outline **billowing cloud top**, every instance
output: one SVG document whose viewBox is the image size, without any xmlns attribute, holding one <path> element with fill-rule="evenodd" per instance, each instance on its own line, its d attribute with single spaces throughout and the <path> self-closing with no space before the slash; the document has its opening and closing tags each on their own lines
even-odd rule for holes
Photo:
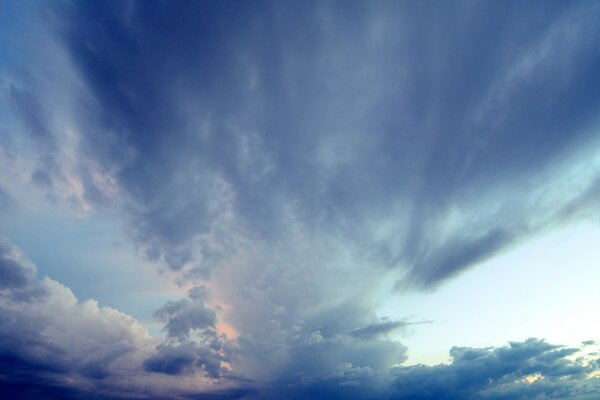
<svg viewBox="0 0 600 400">
<path fill-rule="evenodd" d="M 9 111 L 0 115 L 0 213 L 31 212 L 31 196 L 42 193 L 50 203 L 66 206 L 84 220 L 115 215 L 141 258 L 168 271 L 187 292 L 183 298 L 169 300 L 153 314 L 164 326 L 164 337 L 152 337 L 135 318 L 90 300 L 79 302 L 68 288 L 49 278 L 35 280 L 36 269 L 7 237 L 0 239 L 0 381 L 15 398 L 33 398 L 37 393 L 64 398 L 211 398 L 369 398 L 420 399 L 583 398 L 598 392 L 598 361 L 582 350 L 530 339 L 494 348 L 454 347 L 448 364 L 405 366 L 409 349 L 398 340 L 411 326 L 423 322 L 408 308 L 404 318 L 389 318 L 376 312 L 384 297 L 432 291 L 535 234 L 595 215 L 600 184 L 598 146 L 600 7 L 594 2 L 499 3 L 451 2 L 170 2 L 133 0 L 124 2 L 70 1 L 5 5 L 1 44 L 2 104 Z M 22 37 L 8 21 L 18 21 Z"/>
</svg>

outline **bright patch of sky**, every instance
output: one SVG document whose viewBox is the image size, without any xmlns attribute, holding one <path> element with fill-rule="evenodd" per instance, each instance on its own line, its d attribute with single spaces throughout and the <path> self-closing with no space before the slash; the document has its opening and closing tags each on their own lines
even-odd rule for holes
<svg viewBox="0 0 600 400">
<path fill-rule="evenodd" d="M 420 363 L 431 365 L 448 361 L 448 350 L 453 346 L 467 346 L 480 347 L 497 346 L 509 341 L 521 341 L 531 337 L 545 337 L 549 342 L 578 347 L 584 341 L 596 338 L 600 330 L 599 305 L 600 259 L 600 221 L 583 221 L 540 234 L 497 256 L 480 264 L 474 269 L 432 293 L 414 293 L 397 296 L 393 301 L 387 301 L 379 311 L 382 315 L 399 316 L 406 315 L 400 310 L 414 310 L 414 321 L 431 319 L 432 323 L 413 325 L 409 333 L 401 336 L 402 340 L 410 349 L 407 364 Z"/>
</svg>

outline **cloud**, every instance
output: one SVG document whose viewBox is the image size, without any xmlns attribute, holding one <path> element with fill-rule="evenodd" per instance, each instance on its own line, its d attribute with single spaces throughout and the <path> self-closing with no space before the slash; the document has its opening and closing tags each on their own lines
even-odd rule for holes
<svg viewBox="0 0 600 400">
<path fill-rule="evenodd" d="M 597 378 L 587 379 L 586 374 L 597 369 L 593 362 L 579 358 L 573 360 L 570 356 L 577 354 L 580 350 L 550 344 L 538 339 L 529 339 L 523 342 L 512 342 L 507 346 L 495 348 L 454 348 L 449 352 L 453 362 L 432 367 L 423 366 L 399 367 L 392 372 L 394 383 L 393 398 L 428 399 L 479 398 L 483 399 L 570 398 L 597 393 L 599 382 Z"/>
<path fill-rule="evenodd" d="M 29 260 L 25 259 L 23 255 L 18 248 L 11 243 L 6 237 L 0 235 L 0 290 L 5 290 L 8 288 L 22 288 L 29 284 L 35 275 L 36 271 L 35 267 Z"/>
<path fill-rule="evenodd" d="M 532 339 L 495 348 L 454 347 L 450 352 L 452 363 L 433 366 L 400 366 L 406 359 L 406 347 L 387 337 L 387 333 L 405 326 L 407 322 L 365 318 L 371 323 L 350 329 L 357 322 L 353 315 L 365 316 L 359 305 L 342 302 L 340 306 L 313 314 L 286 338 L 288 359 L 280 372 L 270 377 L 270 384 L 256 389 L 256 384 L 242 380 L 236 382 L 237 389 L 212 390 L 207 387 L 200 392 L 211 398 L 270 398 L 282 396 L 293 399 L 335 398 L 430 399 L 458 398 L 467 399 L 584 398 L 598 391 L 598 378 L 594 378 L 600 362 L 590 355 L 582 357 L 579 349 L 550 344 L 542 340 Z M 10 396 L 17 398 L 33 398 L 40 395 L 70 399 L 85 398 L 164 398 L 157 384 L 184 399 L 193 399 L 200 389 L 182 388 L 188 382 L 156 381 L 155 374 L 180 378 L 189 375 L 197 381 L 197 369 L 213 380 L 238 379 L 222 364 L 251 353 L 252 359 L 260 361 L 260 342 L 253 342 L 250 336 L 241 337 L 236 347 L 214 331 L 214 327 L 206 321 L 188 326 L 186 335 L 175 335 L 167 342 L 154 346 L 145 329 L 129 316 L 90 300 L 79 302 L 68 288 L 48 278 L 36 282 L 31 271 L 34 267 L 8 239 L 2 238 L 3 259 L 11 259 L 11 267 L 24 269 L 29 275 L 27 286 L 39 285 L 42 294 L 25 300 L 15 296 L 4 296 L 0 303 L 0 365 L 11 366 L 1 369 L 0 380 Z M 181 313 L 196 301 L 201 311 L 209 297 L 205 287 L 191 289 L 184 303 L 185 307 L 165 307 L 164 314 L 181 318 L 189 314 Z M 5 292 L 23 290 L 22 286 L 4 288 Z M 281 345 L 279 341 L 270 341 L 271 345 Z M 189 319 L 197 321 L 192 312 Z"/>
<path fill-rule="evenodd" d="M 223 339 L 213 331 L 204 333 L 203 337 L 208 343 L 160 343 L 158 339 L 150 337 L 147 330 L 132 317 L 109 307 L 100 307 L 95 300 L 78 301 L 70 289 L 47 277 L 41 280 L 35 280 L 35 266 L 27 260 L 20 250 L 5 237 L 0 237 L 0 259 L 2 283 L 0 301 L 0 384 L 6 391 L 8 398 L 34 398 L 38 396 L 57 397 L 69 399 L 84 398 L 102 399 L 115 398 L 161 398 L 167 390 L 171 396 L 191 396 L 206 384 L 206 380 L 190 371 L 194 367 L 213 378 L 222 377 L 221 364 L 231 351 L 222 343 Z M 175 382 L 156 378 L 153 373 L 170 374 L 180 373 L 188 369 L 191 381 Z M 190 299 L 202 301 L 201 289 L 190 290 Z M 210 388 L 204 387 L 203 392 L 210 393 L 226 387 L 213 384 Z"/>
<path fill-rule="evenodd" d="M 431 290 L 533 234 L 570 220 L 597 207 L 593 201 L 600 162 L 590 149 L 596 149 L 598 100 L 589 87 L 596 87 L 600 58 L 596 49 L 598 7 L 587 3 L 536 5 L 454 4 L 437 3 L 430 8 L 394 2 L 344 4 L 311 2 L 286 5 L 184 2 L 177 5 L 151 1 L 132 1 L 124 5 L 83 1 L 39 4 L 30 35 L 42 44 L 22 50 L 28 61 L 2 94 L 10 99 L 33 160 L 32 180 L 53 198 L 69 202 L 81 213 L 108 208 L 124 219 L 129 236 L 147 258 L 178 272 L 180 283 L 204 284 L 213 306 L 200 289 L 161 307 L 155 315 L 166 324 L 167 340 L 139 356 L 136 372 L 184 379 L 197 373 L 215 380 L 226 375 L 225 363 L 258 385 L 306 388 L 306 399 L 326 389 L 329 398 L 359 394 L 355 386 L 367 385 L 373 393 L 385 393 L 385 370 L 407 359 L 407 348 L 391 337 L 402 321 L 384 321 L 374 311 L 392 281 L 402 290 Z M 67 315 L 98 315 L 89 326 L 107 319 L 123 327 L 125 349 L 135 326 L 92 303 L 74 301 L 52 280 L 39 286 L 64 300 Z M 106 350 L 87 375 L 102 377 L 119 358 Z M 216 320 L 226 320 L 239 335 L 235 345 L 219 336 Z M 431 369 L 418 367 L 395 377 L 397 382 L 422 374 L 428 380 Z M 73 355 L 70 361 L 86 370 L 87 357 Z M 426 388 L 416 385 L 414 396 L 427 396 Z M 455 367 L 465 361 L 457 349 Z M 83 328 L 65 323 L 75 334 Z M 453 366 L 438 369 L 451 374 Z"/>
<path fill-rule="evenodd" d="M 229 371 L 222 363 L 230 361 L 235 344 L 228 340 L 224 334 L 217 332 L 216 325 L 217 320 L 215 311 L 205 306 L 208 295 L 204 286 L 198 286 L 189 290 L 188 297 L 177 301 L 170 301 L 156 311 L 154 315 L 165 323 L 164 328 L 167 332 L 167 342 L 160 344 L 152 355 L 144 361 L 144 367 L 146 371 L 175 375 L 192 372 L 197 369 L 204 371 L 209 378 L 219 378 L 223 375 L 228 375 Z"/>
<path fill-rule="evenodd" d="M 371 339 L 381 335 L 385 335 L 390 333 L 398 329 L 414 324 L 403 320 L 397 321 L 386 320 L 381 322 L 373 323 L 361 328 L 355 329 L 350 332 L 351 335 L 358 338 Z"/>
<path fill-rule="evenodd" d="M 215 328 L 216 316 L 214 310 L 204 307 L 205 294 L 202 287 L 197 287 L 190 293 L 190 297 L 175 302 L 171 301 L 162 306 L 155 314 L 158 318 L 166 322 L 167 336 L 182 339 L 189 337 L 191 329 L 196 329 Z"/>
<path fill-rule="evenodd" d="M 0 356 L 3 364 L 13 364 L 11 368 L 2 368 L 2 380 L 14 391 L 19 391 L 23 383 L 37 381 L 41 392 L 64 388 L 67 395 L 71 389 L 75 393 L 88 391 L 95 381 L 99 382 L 110 381 L 110 376 L 121 372 L 135 370 L 136 358 L 151 349 L 151 341 L 145 328 L 129 316 L 108 307 L 100 307 L 91 299 L 80 303 L 68 288 L 49 278 L 38 281 L 34 279 L 35 268 L 9 240 L 2 236 L 1 248 L 4 284 L 3 289 L 4 296 L 0 299 Z M 21 392 L 25 395 L 35 392 L 30 388 Z M 102 393 L 101 388 L 97 387 L 92 392 Z M 77 382 L 88 382 L 81 387 Z"/>
<path fill-rule="evenodd" d="M 340 369 L 338 373 L 289 385 L 279 394 L 294 399 L 328 398 L 337 399 L 347 398 L 414 399 L 542 399 L 589 398 L 598 392 L 600 383 L 599 378 L 589 378 L 588 374 L 598 369 L 594 359 L 578 357 L 580 350 L 551 344 L 534 338 L 521 342 L 511 342 L 508 346 L 483 348 L 456 347 L 450 350 L 451 363 L 432 366 L 419 365 L 407 366 L 395 366 L 377 374 L 370 370 L 349 365 Z M 269 398 L 269 394 L 259 398 Z"/>
<path fill-rule="evenodd" d="M 221 5 L 213 7 L 189 3 L 176 8 L 152 2 L 133 2 L 128 6 L 99 7 L 92 2 L 46 6 L 44 10 L 65 23 L 51 26 L 53 44 L 69 54 L 68 61 L 55 61 L 78 77 L 76 90 L 59 106 L 39 89 L 18 88 L 11 91 L 29 131 L 55 140 L 59 149 L 67 145 L 57 121 L 76 132 L 75 159 L 67 167 L 55 151 L 40 149 L 41 156 L 59 161 L 72 197 L 83 207 L 115 201 L 108 193 L 118 189 L 125 192 L 124 212 L 130 222 L 130 233 L 147 255 L 177 270 L 192 270 L 205 277 L 232 249 L 228 246 L 243 229 L 263 241 L 287 235 L 291 223 L 324 236 L 343 238 L 349 246 L 362 246 L 375 260 L 407 273 L 402 285 L 430 289 L 533 233 L 565 218 L 537 208 L 538 195 L 531 182 L 548 172 L 554 162 L 575 153 L 592 140 L 596 101 L 581 98 L 576 82 L 594 82 L 593 66 L 598 63 L 585 30 L 594 30 L 595 7 L 554 5 L 543 10 L 544 20 L 530 25 L 526 5 L 509 10 L 491 4 L 474 6 L 459 29 L 446 17 L 422 34 L 428 47 L 437 51 L 424 52 L 410 38 L 437 10 L 458 13 L 462 6 L 437 5 L 428 11 L 391 3 L 367 6 L 355 4 L 342 14 L 335 6 L 309 3 L 296 7 Z M 542 185 L 543 196 L 564 195 L 559 201 L 577 207 L 581 191 L 562 192 L 549 177 Z M 527 113 L 525 104 L 539 104 L 543 110 Z M 475 39 L 484 31 L 494 45 Z M 478 64 L 477 73 L 464 74 Z M 499 213 L 491 215 L 484 210 L 499 209 Z M 112 182 L 110 191 L 102 182 Z M 508 20 L 513 30 L 504 29 Z M 459 56 L 450 56 L 459 47 Z"/>
<path fill-rule="evenodd" d="M 399 286 L 407 283 L 424 287 L 434 286 L 438 283 L 451 277 L 460 271 L 461 269 L 469 267 L 490 257 L 500 250 L 506 247 L 511 241 L 515 240 L 515 235 L 507 232 L 500 228 L 496 228 L 472 239 L 454 238 L 449 239 L 446 243 L 435 250 L 432 254 L 421 259 L 417 263 L 411 270 L 407 279 L 399 282 Z"/>
</svg>

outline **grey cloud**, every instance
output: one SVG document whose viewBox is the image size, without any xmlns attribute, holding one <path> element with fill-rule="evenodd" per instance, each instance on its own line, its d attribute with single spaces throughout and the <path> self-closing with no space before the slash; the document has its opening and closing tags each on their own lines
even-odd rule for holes
<svg viewBox="0 0 600 400">
<path fill-rule="evenodd" d="M 178 301 L 170 301 L 155 312 L 155 316 L 166 323 L 165 327 L 169 337 L 183 340 L 189 337 L 191 330 L 199 329 L 214 328 L 216 321 L 216 316 L 215 311 L 204 306 L 206 295 L 203 287 L 196 287 L 190 290 L 189 297 Z"/>
<path fill-rule="evenodd" d="M 386 321 L 370 324 L 364 327 L 355 329 L 350 332 L 352 336 L 365 339 L 371 339 L 377 337 L 381 335 L 385 335 L 389 333 L 398 329 L 403 328 L 412 323 L 402 320 L 397 321 Z"/>
<path fill-rule="evenodd" d="M 227 314 L 240 333 L 240 368 L 250 373 L 266 372 L 322 383 L 331 399 L 342 382 L 346 394 L 356 393 L 352 385 L 371 382 L 369 375 L 405 358 L 405 347 L 380 335 L 366 342 L 347 333 L 377 324 L 373 311 L 376 287 L 390 270 L 406 274 L 404 285 L 431 289 L 520 240 L 523 236 L 572 218 L 544 199 L 560 194 L 568 197 L 563 203 L 582 209 L 581 193 L 560 188 L 550 166 L 593 142 L 599 98 L 591 88 L 598 87 L 598 7 L 588 3 L 507 4 L 438 2 L 429 7 L 408 3 L 229 3 L 131 1 L 127 6 L 84 1 L 39 5 L 54 17 L 43 22 L 51 42 L 65 50 L 73 74 L 58 74 L 66 83 L 76 80 L 84 88 L 63 95 L 71 101 L 58 104 L 52 91 L 37 90 L 25 78 L 15 98 L 27 129 L 61 138 L 66 134 L 51 123 L 49 116 L 76 128 L 79 144 L 73 151 L 79 157 L 73 172 L 83 187 L 86 202 L 102 206 L 107 198 L 92 171 L 105 174 L 121 192 L 115 204 L 125 217 L 132 238 L 150 259 L 166 264 L 186 278 L 210 278 L 231 307 Z M 164 320 L 170 340 L 181 342 L 213 329 L 216 315 L 193 292 L 188 298 L 165 305 L 156 315 Z M 196 363 L 168 342 L 145 364 L 150 370 L 181 371 Z M 40 161 L 56 158 L 41 146 L 36 148 Z"/>
<path fill-rule="evenodd" d="M 586 374 L 596 369 L 580 360 L 573 361 L 565 357 L 578 352 L 578 349 L 567 349 L 535 339 L 529 339 L 524 342 L 515 342 L 503 347 L 483 349 L 473 348 L 453 348 L 450 353 L 452 360 L 451 364 L 444 364 L 432 367 L 420 366 L 398 368 L 392 372 L 394 381 L 394 398 L 428 399 L 479 398 L 485 399 L 566 398 L 573 398 L 578 395 L 594 393 L 598 390 L 598 380 L 586 378 Z M 529 383 L 523 380 L 529 376 L 536 376 L 535 381 Z"/>
<path fill-rule="evenodd" d="M 144 367 L 146 371 L 162 373 L 172 375 L 178 375 L 192 372 L 197 368 L 201 368 L 210 378 L 220 378 L 223 372 L 222 365 L 224 358 L 217 353 L 206 347 L 197 346 L 195 343 L 189 342 L 176 345 L 162 344 L 156 348 L 156 352 L 144 361 Z"/>
<path fill-rule="evenodd" d="M 362 245 L 388 266 L 408 269 L 409 284 L 430 289 L 554 221 L 536 219 L 536 204 L 529 188 L 522 193 L 500 193 L 505 214 L 491 218 L 475 215 L 478 235 L 464 237 L 458 226 L 437 239 L 437 229 L 451 211 L 470 212 L 473 192 L 489 196 L 498 184 L 507 184 L 544 169 L 554 160 L 592 137 L 586 133 L 599 102 L 577 82 L 596 82 L 592 66 L 599 63 L 590 40 L 577 41 L 564 27 L 594 31 L 595 8 L 586 3 L 539 8 L 515 3 L 515 8 L 477 4 L 458 28 L 451 19 L 465 6 L 437 3 L 430 10 L 389 1 L 369 6 L 355 2 L 340 12 L 338 5 L 308 2 L 295 6 L 221 4 L 213 7 L 189 2 L 174 8 L 152 2 L 132 2 L 130 7 L 99 7 L 92 2 L 49 7 L 66 22 L 56 30 L 86 88 L 80 101 L 87 106 L 75 121 L 83 133 L 80 151 L 112 175 L 131 200 L 124 209 L 130 219 L 132 236 L 152 259 L 162 261 L 177 270 L 190 267 L 205 277 L 233 250 L 225 244 L 236 239 L 223 221 L 234 216 L 236 227 L 266 241 L 287 235 L 290 224 L 300 224 L 307 234 L 316 229 L 321 235 L 344 237 L 349 246 Z M 95 201 L 93 180 L 83 177 L 89 199 Z M 563 85 L 551 78 L 563 70 L 570 85 Z M 394 227 L 385 235 L 375 234 L 379 225 L 386 226 L 392 220 Z M 526 16 L 534 11 L 545 16 L 532 25 Z M 551 59 L 540 52 L 552 38 Z M 533 103 L 540 104 L 544 111 L 526 112 Z M 522 197 L 519 207 L 510 207 L 514 197 Z M 519 219 L 526 230 L 514 227 Z M 522 90 L 511 90 L 518 81 Z M 435 26 L 421 23 L 434 19 Z M 528 59 L 531 71 L 522 66 Z"/>
<path fill-rule="evenodd" d="M 243 388 L 224 390 L 216 392 L 205 392 L 197 394 L 193 394 L 187 395 L 187 398 L 194 400 L 227 400 L 244 398 L 248 398 L 257 393 L 257 390 L 251 387 L 247 387 Z"/>
<path fill-rule="evenodd" d="M 142 359 L 152 353 L 153 343 L 142 326 L 130 316 L 108 307 L 101 307 L 93 300 L 80 302 L 68 288 L 48 278 L 35 280 L 35 266 L 28 261 L 18 248 L 2 235 L 0 239 L 0 275 L 2 279 L 0 302 L 0 383 L 7 398 L 23 399 L 34 398 L 59 398 L 72 399 L 79 398 L 102 399 L 127 397 L 134 398 L 145 390 L 130 384 L 123 385 L 119 378 L 124 374 L 131 379 L 143 379 Z"/>
<path fill-rule="evenodd" d="M 46 280 L 39 283 L 44 291 L 44 298 L 28 298 L 25 303 L 18 297 L 12 296 L 11 300 L 3 302 L 0 312 L 3 323 L 0 332 L 2 347 L 0 351 L 3 357 L 16 357 L 23 360 L 23 364 L 39 365 L 38 372 L 41 376 L 56 369 L 59 374 L 56 378 L 72 373 L 91 379 L 104 379 L 111 375 L 111 365 L 123 362 L 133 369 L 135 362 L 131 359 L 137 357 L 136 353 L 149 351 L 151 347 L 144 335 L 145 331 L 135 320 L 112 309 L 98 307 L 93 302 L 77 303 L 70 291 L 55 281 Z"/>
<path fill-rule="evenodd" d="M 386 386 L 385 377 L 390 366 L 402 363 L 407 359 L 407 348 L 397 341 L 384 338 L 374 338 L 367 340 L 363 337 L 337 334 L 332 336 L 324 336 L 318 331 L 290 344 L 288 361 L 262 389 L 256 398 L 282 398 L 299 399 L 324 398 L 339 399 L 348 398 L 365 399 L 379 396 L 381 389 Z"/>
<path fill-rule="evenodd" d="M 298 399 L 327 398 L 336 399 L 350 398 L 365 399 L 416 399 L 420 400 L 447 399 L 497 399 L 583 399 L 594 398 L 600 388 L 600 379 L 588 378 L 587 374 L 598 370 L 598 366 L 579 358 L 574 360 L 568 357 L 578 353 L 578 349 L 569 349 L 532 338 L 522 342 L 512 342 L 507 346 L 492 348 L 475 348 L 455 347 L 450 351 L 451 363 L 432 366 L 418 365 L 393 367 L 382 373 L 374 374 L 358 369 L 352 372 L 334 374 L 288 386 L 287 398 Z M 268 398 L 274 393 L 269 393 L 256 398 Z"/>
<path fill-rule="evenodd" d="M 21 289 L 28 285 L 34 277 L 36 273 L 35 267 L 30 261 L 25 258 L 19 249 L 15 246 L 4 236 L 0 236 L 0 290 L 5 289 Z"/>
<path fill-rule="evenodd" d="M 352 386 L 359 381 L 370 387 L 392 365 L 399 364 L 407 360 L 407 348 L 399 341 L 388 338 L 385 334 L 353 335 L 352 331 L 358 326 L 366 327 L 376 319 L 363 311 L 369 304 L 345 301 L 341 305 L 305 315 L 303 320 L 293 319 L 298 317 L 291 313 L 255 315 L 258 324 L 264 324 L 264 331 L 255 327 L 239 339 L 238 361 L 238 371 L 244 372 L 246 365 L 245 358 L 249 357 L 249 370 L 260 368 L 259 372 L 254 374 L 259 382 L 267 381 L 260 386 L 265 392 L 258 398 L 268 398 L 293 397 L 295 393 L 299 393 L 307 386 L 320 385 L 323 380 L 336 380 L 340 383 L 330 395 L 334 398 L 353 392 Z M 285 321 L 289 317 L 293 321 Z"/>
<path fill-rule="evenodd" d="M 228 371 L 223 367 L 223 362 L 230 361 L 234 350 L 234 344 L 227 340 L 225 336 L 216 332 L 216 314 L 213 309 L 206 307 L 205 303 L 208 297 L 207 289 L 203 286 L 196 286 L 188 291 L 188 297 L 177 301 L 170 301 L 155 312 L 155 316 L 166 324 L 163 328 L 167 330 L 167 340 L 156 348 L 153 354 L 144 361 L 145 371 L 174 375 L 189 373 L 201 370 L 209 377 L 215 379 L 228 375 Z"/>
<path fill-rule="evenodd" d="M 157 353 L 144 361 L 144 366 L 147 371 L 164 373 L 168 374 L 177 375 L 192 367 L 196 359 L 194 354 L 195 346 L 191 343 L 175 347 L 164 345 L 162 345 L 157 348 Z"/>
<path fill-rule="evenodd" d="M 429 253 L 419 257 L 406 278 L 398 282 L 397 287 L 415 286 L 423 288 L 435 287 L 458 273 L 462 270 L 483 261 L 517 240 L 518 236 L 515 232 L 509 232 L 502 228 L 495 228 L 491 230 L 473 238 L 463 238 L 459 236 L 455 238 L 449 238 L 446 242 Z"/>
</svg>

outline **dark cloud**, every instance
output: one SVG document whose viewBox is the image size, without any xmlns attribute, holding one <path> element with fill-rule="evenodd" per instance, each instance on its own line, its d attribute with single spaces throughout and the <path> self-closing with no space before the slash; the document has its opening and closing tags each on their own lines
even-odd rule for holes
<svg viewBox="0 0 600 400">
<path fill-rule="evenodd" d="M 419 258 L 407 278 L 399 282 L 397 287 L 416 286 L 423 288 L 433 287 L 457 274 L 463 269 L 469 267 L 490 257 L 517 239 L 517 235 L 506 231 L 501 228 L 496 228 L 473 238 L 449 238 L 447 242 Z"/>
<path fill-rule="evenodd" d="M 394 331 L 398 329 L 403 328 L 412 324 L 406 321 L 400 320 L 402 321 L 384 321 L 370 324 L 364 327 L 356 329 L 350 332 L 351 335 L 358 338 L 371 339 L 381 335 L 385 335 Z"/>
<path fill-rule="evenodd" d="M 586 88 L 596 87 L 597 43 L 590 39 L 597 28 L 592 16 L 599 11 L 589 3 L 534 5 L 453 4 L 437 3 L 428 8 L 391 2 L 374 5 L 306 2 L 291 5 L 184 2 L 176 7 L 153 1 L 99 7 L 94 1 L 50 7 L 61 22 L 56 27 L 75 67 L 88 88 L 76 121 L 84 138 L 80 150 L 112 174 L 131 201 L 127 209 L 134 237 L 151 258 L 161 260 L 178 270 L 188 265 L 205 275 L 230 249 L 231 235 L 220 231 L 215 242 L 208 239 L 232 212 L 253 235 L 266 239 L 284 236 L 292 222 L 363 245 L 391 266 L 409 268 L 409 283 L 430 288 L 504 249 L 524 235 L 551 222 L 527 215 L 536 209 L 531 187 L 503 193 L 492 199 L 495 188 L 543 170 L 592 136 L 586 129 L 593 121 L 599 98 Z M 510 211 L 500 218 L 474 214 L 475 235 L 463 236 L 459 225 L 439 236 L 451 213 L 470 214 L 472 201 L 484 197 Z M 386 235 L 374 235 L 372 230 L 391 219 L 393 226 Z M 85 178 L 87 197 L 94 202 L 93 179 Z M 40 117 L 26 117 L 30 125 L 43 125 Z M 17 92 L 19 101 L 35 102 Z"/>
<path fill-rule="evenodd" d="M 113 394 L 109 395 L 102 395 L 97 393 L 84 390 L 66 387 L 60 384 L 54 385 L 43 382 L 36 381 L 37 377 L 22 382 L 14 381 L 11 376 L 11 380 L 0 384 L 3 394 L 3 398 L 9 400 L 52 400 L 56 399 L 73 400 L 81 400 L 85 399 L 96 400 L 111 400 L 130 399 L 135 400 L 135 398 L 129 397 L 117 397 Z"/>
<path fill-rule="evenodd" d="M 195 346 L 191 343 L 174 347 L 162 345 L 157 348 L 157 353 L 149 358 L 143 363 L 147 371 L 164 373 L 174 375 L 180 374 L 192 368 L 196 359 L 194 352 Z"/>
<path fill-rule="evenodd" d="M 28 285 L 34 277 L 36 272 L 34 265 L 24 257 L 17 247 L 12 244 L 6 237 L 0 235 L 0 292 L 4 289 L 21 289 Z"/>
<path fill-rule="evenodd" d="M 480 398 L 484 399 L 575 398 L 581 395 L 598 393 L 598 379 L 587 379 L 586 374 L 595 370 L 595 366 L 586 363 L 580 359 L 572 360 L 567 357 L 576 353 L 579 349 L 570 349 L 554 345 L 535 339 L 529 339 L 524 342 L 514 342 L 505 347 L 481 349 L 475 348 L 453 348 L 450 353 L 452 360 L 451 364 L 444 364 L 432 367 L 418 366 L 397 369 L 393 371 L 394 381 L 394 398 L 427 399 L 463 399 Z"/>
<path fill-rule="evenodd" d="M 0 384 L 3 398 L 12 399 L 83 399 L 136 398 L 145 391 L 134 385 L 119 383 L 122 374 L 130 379 L 143 376 L 142 360 L 152 353 L 153 343 L 142 326 L 128 315 L 107 307 L 100 307 L 91 299 L 80 303 L 70 290 L 59 283 L 48 278 L 35 280 L 35 266 L 28 261 L 18 248 L 2 235 L 0 241 L 0 258 L 2 285 L 0 289 Z M 213 365 L 206 362 L 207 369 Z"/>
<path fill-rule="evenodd" d="M 225 361 L 230 361 L 232 344 L 227 341 L 226 337 L 216 331 L 216 314 L 214 310 L 205 306 L 208 295 L 205 287 L 199 285 L 189 290 L 188 297 L 177 301 L 170 301 L 155 312 L 155 316 L 166 324 L 164 328 L 167 332 L 167 342 L 160 344 L 152 355 L 144 361 L 144 367 L 146 371 L 175 375 L 193 372 L 197 369 L 201 369 L 209 378 L 218 378 L 227 373 L 222 364 Z"/>
<path fill-rule="evenodd" d="M 47 294 L 46 288 L 34 281 L 36 270 L 35 265 L 25 257 L 21 251 L 4 236 L 0 235 L 0 299 L 4 298 L 8 301 L 22 302 L 39 301 L 44 300 Z M 20 337 L 20 333 L 16 331 L 10 333 Z M 7 321 L 7 327 L 9 324 L 15 321 Z"/>
<path fill-rule="evenodd" d="M 176 345 L 162 344 L 157 347 L 157 352 L 144 361 L 144 367 L 147 371 L 175 375 L 192 372 L 197 368 L 201 368 L 210 378 L 219 378 L 223 372 L 221 364 L 224 358 L 215 351 L 209 347 L 201 347 L 192 342 L 189 342 Z"/>
<path fill-rule="evenodd" d="M 178 301 L 170 301 L 155 312 L 155 316 L 166 323 L 165 327 L 169 337 L 183 340 L 189 337 L 191 330 L 199 329 L 214 328 L 216 321 L 216 316 L 215 311 L 204 306 L 204 302 L 206 297 L 203 287 L 196 287 L 190 291 L 189 297 Z"/>
<path fill-rule="evenodd" d="M 406 367 L 400 366 L 392 368 L 381 374 L 373 374 L 369 371 L 359 370 L 330 376 L 296 385 L 284 395 L 288 398 L 306 399 L 323 398 L 340 399 L 344 398 L 371 399 L 416 399 L 420 400 L 437 399 L 561 399 L 578 399 L 593 398 L 600 388 L 600 381 L 596 378 L 587 378 L 587 374 L 597 370 L 597 366 L 580 358 L 569 358 L 580 350 L 553 345 L 537 339 L 529 339 L 524 342 L 512 342 L 507 346 L 492 348 L 454 348 L 450 351 L 451 363 L 432 366 L 418 365 Z"/>
<path fill-rule="evenodd" d="M 243 398 L 247 398 L 257 393 L 256 389 L 250 388 L 243 388 L 241 389 L 225 390 L 218 392 L 205 392 L 200 394 L 194 395 L 188 395 L 187 398 L 194 400 L 229 400 Z"/>
</svg>

